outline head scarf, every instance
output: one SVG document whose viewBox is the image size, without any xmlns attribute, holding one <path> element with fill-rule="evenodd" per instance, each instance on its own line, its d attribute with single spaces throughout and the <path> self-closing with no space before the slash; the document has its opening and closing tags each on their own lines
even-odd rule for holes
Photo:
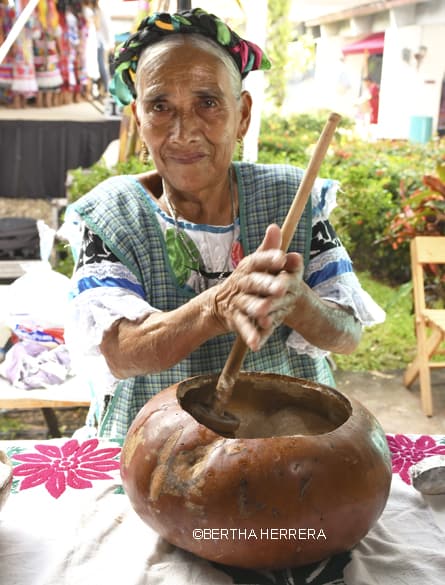
<svg viewBox="0 0 445 585">
<path fill-rule="evenodd" d="M 241 38 L 233 31 L 218 17 L 199 8 L 179 12 L 174 14 L 157 12 L 141 21 L 136 33 L 129 36 L 126 41 L 117 47 L 114 56 L 114 76 L 110 86 L 110 91 L 116 100 L 123 105 L 127 105 L 136 97 L 135 82 L 136 69 L 141 52 L 147 47 L 159 41 L 167 35 L 193 33 L 205 36 L 213 40 L 227 51 L 234 60 L 243 79 L 251 70 L 271 69 L 269 59 L 257 45 Z"/>
</svg>

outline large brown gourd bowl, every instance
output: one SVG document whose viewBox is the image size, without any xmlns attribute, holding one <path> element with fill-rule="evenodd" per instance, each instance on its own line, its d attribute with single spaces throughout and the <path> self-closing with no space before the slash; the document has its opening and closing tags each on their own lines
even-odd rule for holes
<svg viewBox="0 0 445 585">
<path fill-rule="evenodd" d="M 390 455 L 384 432 L 375 417 L 360 403 L 327 386 L 292 377 L 266 373 L 241 372 L 227 409 L 242 421 L 235 438 L 224 437 L 197 422 L 188 411 L 193 403 L 208 401 L 217 383 L 217 376 L 206 375 L 188 379 L 166 389 L 148 401 L 138 414 L 130 428 L 123 446 L 121 461 L 121 474 L 125 491 L 138 515 L 167 541 L 206 559 L 228 565 L 254 569 L 276 569 L 312 563 L 352 548 L 364 537 L 382 513 L 389 493 L 391 478 Z"/>
</svg>

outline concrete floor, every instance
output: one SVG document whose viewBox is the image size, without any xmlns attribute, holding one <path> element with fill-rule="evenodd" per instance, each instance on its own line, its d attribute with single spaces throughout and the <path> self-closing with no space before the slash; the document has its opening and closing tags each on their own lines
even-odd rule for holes
<svg viewBox="0 0 445 585">
<path fill-rule="evenodd" d="M 402 383 L 403 371 L 385 373 L 377 372 L 360 372 L 356 373 L 336 371 L 335 376 L 338 390 L 348 396 L 358 400 L 371 411 L 381 424 L 384 430 L 389 433 L 436 434 L 445 434 L 445 369 L 432 371 L 433 417 L 426 417 L 422 412 L 420 400 L 420 389 L 417 381 L 409 390 Z"/>
</svg>

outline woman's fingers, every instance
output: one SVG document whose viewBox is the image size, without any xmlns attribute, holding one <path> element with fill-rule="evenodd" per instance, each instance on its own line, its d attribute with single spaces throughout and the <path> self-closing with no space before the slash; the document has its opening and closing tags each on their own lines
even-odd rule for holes
<svg viewBox="0 0 445 585">
<path fill-rule="evenodd" d="M 257 251 L 246 257 L 241 261 L 235 272 L 246 274 L 254 272 L 265 272 L 273 274 L 276 274 L 284 269 L 287 261 L 286 254 L 278 249 L 273 249 L 271 250 Z"/>
<path fill-rule="evenodd" d="M 302 279 L 302 275 L 301 271 L 289 272 L 283 270 L 275 276 L 268 273 L 262 273 L 256 272 L 244 275 L 238 282 L 238 289 L 239 297 L 245 302 L 242 294 L 262 298 L 280 299 L 289 293 L 296 293 L 300 286 Z"/>
<path fill-rule="evenodd" d="M 233 273 L 221 286 L 215 299 L 218 316 L 226 325 L 227 330 L 236 331 L 247 345 L 254 351 L 262 347 L 277 325 L 294 309 L 302 279 L 303 261 L 300 254 L 283 252 L 278 248 L 281 244 L 281 229 L 276 225 L 270 225 L 266 231 L 263 241 L 256 252 L 244 258 Z"/>
<path fill-rule="evenodd" d="M 281 230 L 278 225 L 272 224 L 267 227 L 263 241 L 260 245 L 257 250 L 262 251 L 272 249 L 280 249 L 281 243 Z"/>
<path fill-rule="evenodd" d="M 269 318 L 271 325 L 265 328 L 261 327 L 257 321 L 250 318 L 244 313 L 240 311 L 235 311 L 233 315 L 233 328 L 242 339 L 247 346 L 253 351 L 258 351 L 264 344 L 273 332 L 274 328 L 272 325 L 272 319 Z"/>
<path fill-rule="evenodd" d="M 239 280 L 239 289 L 242 293 L 265 297 L 271 296 L 273 297 L 277 296 L 280 297 L 287 293 L 287 284 L 284 279 L 268 273 L 255 272 L 246 275 Z"/>
<path fill-rule="evenodd" d="M 283 270 L 294 273 L 299 272 L 303 273 L 304 267 L 303 258 L 300 254 L 293 252 L 286 254 L 286 259 L 284 267 L 283 265 Z"/>
</svg>

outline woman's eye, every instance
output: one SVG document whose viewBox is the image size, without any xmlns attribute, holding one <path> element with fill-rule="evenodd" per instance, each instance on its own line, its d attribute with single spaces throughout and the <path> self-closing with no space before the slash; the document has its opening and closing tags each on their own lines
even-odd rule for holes
<svg viewBox="0 0 445 585">
<path fill-rule="evenodd" d="M 202 101 L 203 106 L 207 108 L 211 108 L 216 106 L 217 104 L 215 99 L 211 98 L 204 98 Z"/>
<path fill-rule="evenodd" d="M 156 112 L 161 112 L 167 110 L 167 107 L 165 103 L 154 103 L 152 109 Z"/>
</svg>

